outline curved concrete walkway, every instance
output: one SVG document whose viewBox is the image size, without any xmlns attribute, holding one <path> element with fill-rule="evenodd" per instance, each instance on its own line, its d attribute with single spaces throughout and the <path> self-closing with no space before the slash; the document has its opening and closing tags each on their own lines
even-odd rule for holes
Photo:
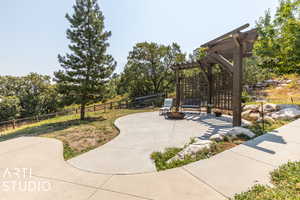
<svg viewBox="0 0 300 200">
<path fill-rule="evenodd" d="M 106 175 L 94 173 L 90 173 L 76 169 L 63 160 L 63 147 L 62 142 L 52 139 L 33 137 L 23 137 L 0 143 L 0 200 L 14 200 L 18 199 L 27 200 L 96 200 L 100 199 L 109 200 L 141 200 L 145 199 L 160 200 L 223 200 L 232 197 L 236 194 L 247 190 L 255 184 L 269 184 L 269 172 L 286 162 L 300 159 L 300 119 L 290 124 L 232 149 L 219 154 L 209 159 L 200 161 L 183 167 L 161 172 L 131 175 Z M 51 187 L 23 187 L 28 182 L 34 185 L 46 185 Z M 30 169 L 30 173 L 24 175 L 21 169 Z M 23 184 L 21 188 L 12 186 L 15 183 Z"/>
<path fill-rule="evenodd" d="M 221 130 L 225 131 L 231 129 L 231 119 L 225 117 L 216 119 L 212 116 L 209 116 L 205 114 L 188 114 L 185 120 L 166 120 L 163 116 L 159 116 L 157 112 L 148 112 L 129 115 L 118 119 L 115 124 L 120 130 L 120 135 L 112 141 L 94 150 L 88 152 L 68 161 L 72 165 L 77 168 L 92 172 L 102 173 L 103 174 L 136 174 L 156 171 L 155 166 L 150 157 L 151 153 L 158 151 L 162 151 L 168 147 L 181 147 L 188 143 L 192 137 L 207 137 Z"/>
</svg>

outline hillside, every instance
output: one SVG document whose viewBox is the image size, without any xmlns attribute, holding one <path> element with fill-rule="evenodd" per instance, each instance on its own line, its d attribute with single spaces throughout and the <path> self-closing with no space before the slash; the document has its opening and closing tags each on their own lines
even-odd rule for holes
<svg viewBox="0 0 300 200">
<path fill-rule="evenodd" d="M 253 86 L 249 90 L 249 95 L 252 97 L 249 99 L 252 103 L 258 100 L 263 100 L 271 103 L 284 104 L 300 104 L 300 77 L 299 75 L 291 74 L 293 75 L 275 76 L 274 78 L 260 82 Z"/>
</svg>

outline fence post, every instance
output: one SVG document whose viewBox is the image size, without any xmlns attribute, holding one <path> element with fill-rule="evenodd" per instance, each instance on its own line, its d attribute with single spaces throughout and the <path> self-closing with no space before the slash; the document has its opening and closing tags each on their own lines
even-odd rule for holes
<svg viewBox="0 0 300 200">
<path fill-rule="evenodd" d="M 15 119 L 12 120 L 13 129 L 17 128 L 16 127 Z"/>
<path fill-rule="evenodd" d="M 127 99 L 126 102 L 126 108 L 129 109 L 129 103 Z"/>
<path fill-rule="evenodd" d="M 106 104 L 104 104 L 104 113 L 106 113 Z"/>
<path fill-rule="evenodd" d="M 113 107 L 113 102 L 110 102 L 110 108 L 112 111 Z"/>
<path fill-rule="evenodd" d="M 93 111 L 96 112 L 96 105 L 93 106 Z"/>
</svg>

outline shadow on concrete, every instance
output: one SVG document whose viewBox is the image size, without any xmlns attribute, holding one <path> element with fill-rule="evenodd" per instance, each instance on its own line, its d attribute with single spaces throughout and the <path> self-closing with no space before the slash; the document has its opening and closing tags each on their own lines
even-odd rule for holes
<svg viewBox="0 0 300 200">
<path fill-rule="evenodd" d="M 232 120 L 229 116 L 215 117 L 215 116 L 211 114 L 201 113 L 186 113 L 185 121 L 186 120 L 191 120 L 202 124 L 208 127 L 208 131 L 206 133 L 199 137 L 199 139 L 207 140 L 208 139 L 212 136 L 219 133 L 225 133 L 232 129 Z"/>
<path fill-rule="evenodd" d="M 211 114 L 201 113 L 197 113 L 193 112 L 191 113 L 187 112 L 186 115 L 185 120 L 190 120 L 198 122 L 208 127 L 208 131 L 203 135 L 198 138 L 201 139 L 206 140 L 208 139 L 213 135 L 220 133 L 225 133 L 232 129 L 232 118 L 229 116 L 215 117 L 215 116 Z M 271 154 L 275 154 L 277 152 L 272 151 L 272 150 L 261 147 L 258 145 L 266 141 L 269 142 L 282 144 L 286 144 L 285 140 L 280 136 L 275 134 L 273 134 L 277 132 L 275 129 L 273 132 L 267 133 L 252 140 L 247 141 L 243 145 L 250 147 L 263 152 Z"/>
<path fill-rule="evenodd" d="M 261 147 L 258 145 L 264 142 L 269 142 L 281 144 L 287 144 L 285 140 L 281 136 L 274 134 L 272 134 L 276 132 L 277 131 L 272 131 L 274 132 L 267 133 L 252 140 L 245 142 L 243 145 L 253 148 L 257 150 L 262 151 L 266 153 L 272 154 L 276 154 L 277 153 L 272 150 Z"/>
</svg>

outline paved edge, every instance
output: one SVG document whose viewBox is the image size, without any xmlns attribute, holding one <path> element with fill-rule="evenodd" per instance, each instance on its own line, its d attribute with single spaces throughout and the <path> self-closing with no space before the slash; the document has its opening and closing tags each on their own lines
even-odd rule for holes
<svg viewBox="0 0 300 200">
<path fill-rule="evenodd" d="M 271 169 L 276 169 L 279 165 L 269 161 L 262 162 L 259 157 L 255 159 L 250 155 L 237 151 L 241 146 L 245 145 L 245 143 L 205 160 L 201 160 L 179 168 L 171 170 L 182 170 L 186 171 L 190 176 L 196 178 L 202 184 L 206 185 L 217 193 L 225 198 L 230 198 L 236 193 L 247 190 L 251 185 L 244 185 L 241 191 L 235 191 L 232 193 L 224 191 L 210 182 L 210 180 L 206 180 L 202 179 L 201 175 L 190 169 L 200 166 L 205 166 L 202 162 L 211 162 L 224 154 L 229 153 L 234 154 L 239 157 L 251 160 L 251 162 L 270 167 L 270 170 L 267 170 L 269 173 Z M 280 145 L 285 146 L 287 151 L 296 155 L 295 160 L 299 160 L 300 152 L 297 152 L 296 149 L 290 149 L 292 144 L 300 144 L 300 134 L 298 134 L 300 127 L 300 118 L 290 123 L 271 132 L 246 142 L 249 143 L 259 141 L 265 141 L 266 137 L 276 136 L 287 142 Z M 101 191 L 105 191 L 129 196 L 142 199 L 151 199 L 151 198 L 141 195 L 136 194 L 136 192 L 130 192 L 123 191 L 123 188 L 117 189 L 119 190 L 110 189 L 111 183 L 113 178 L 126 177 L 130 178 L 133 175 L 110 175 L 105 182 L 98 186 L 93 187 L 85 185 L 80 186 L 91 188 L 95 190 L 88 199 L 94 196 L 97 192 Z M 53 141 L 53 143 L 56 143 L 56 147 L 60 145 L 58 152 L 58 160 L 61 160 L 66 163 L 71 167 L 79 171 L 86 171 L 84 170 L 78 169 L 70 165 L 65 161 L 63 160 L 63 156 L 61 150 L 64 147 L 61 141 L 54 139 L 45 138 L 37 137 L 33 137 L 36 141 L 29 144 L 7 151 L 1 153 L 0 157 L 7 153 L 11 152 L 15 153 L 24 149 L 33 148 L 38 145 L 40 145 L 46 141 Z M 42 177 L 34 175 L 35 177 L 58 181 L 58 182 L 62 182 L 80 185 L 80 184 L 68 181 L 62 179 L 58 179 L 47 177 Z M 31 137 L 22 137 L 3 142 L 13 143 L 16 140 L 26 140 Z M 159 172 L 147 173 L 157 176 L 161 176 L 170 170 Z M 137 174 L 133 176 L 145 175 L 147 174 Z M 90 175 L 99 173 L 87 172 L 91 174 Z M 280 148 L 278 151 L 280 157 Z M 264 179 L 268 179 L 267 175 Z M 277 159 L 281 159 L 279 156 Z M 267 182 L 270 180 L 264 180 Z"/>
</svg>

